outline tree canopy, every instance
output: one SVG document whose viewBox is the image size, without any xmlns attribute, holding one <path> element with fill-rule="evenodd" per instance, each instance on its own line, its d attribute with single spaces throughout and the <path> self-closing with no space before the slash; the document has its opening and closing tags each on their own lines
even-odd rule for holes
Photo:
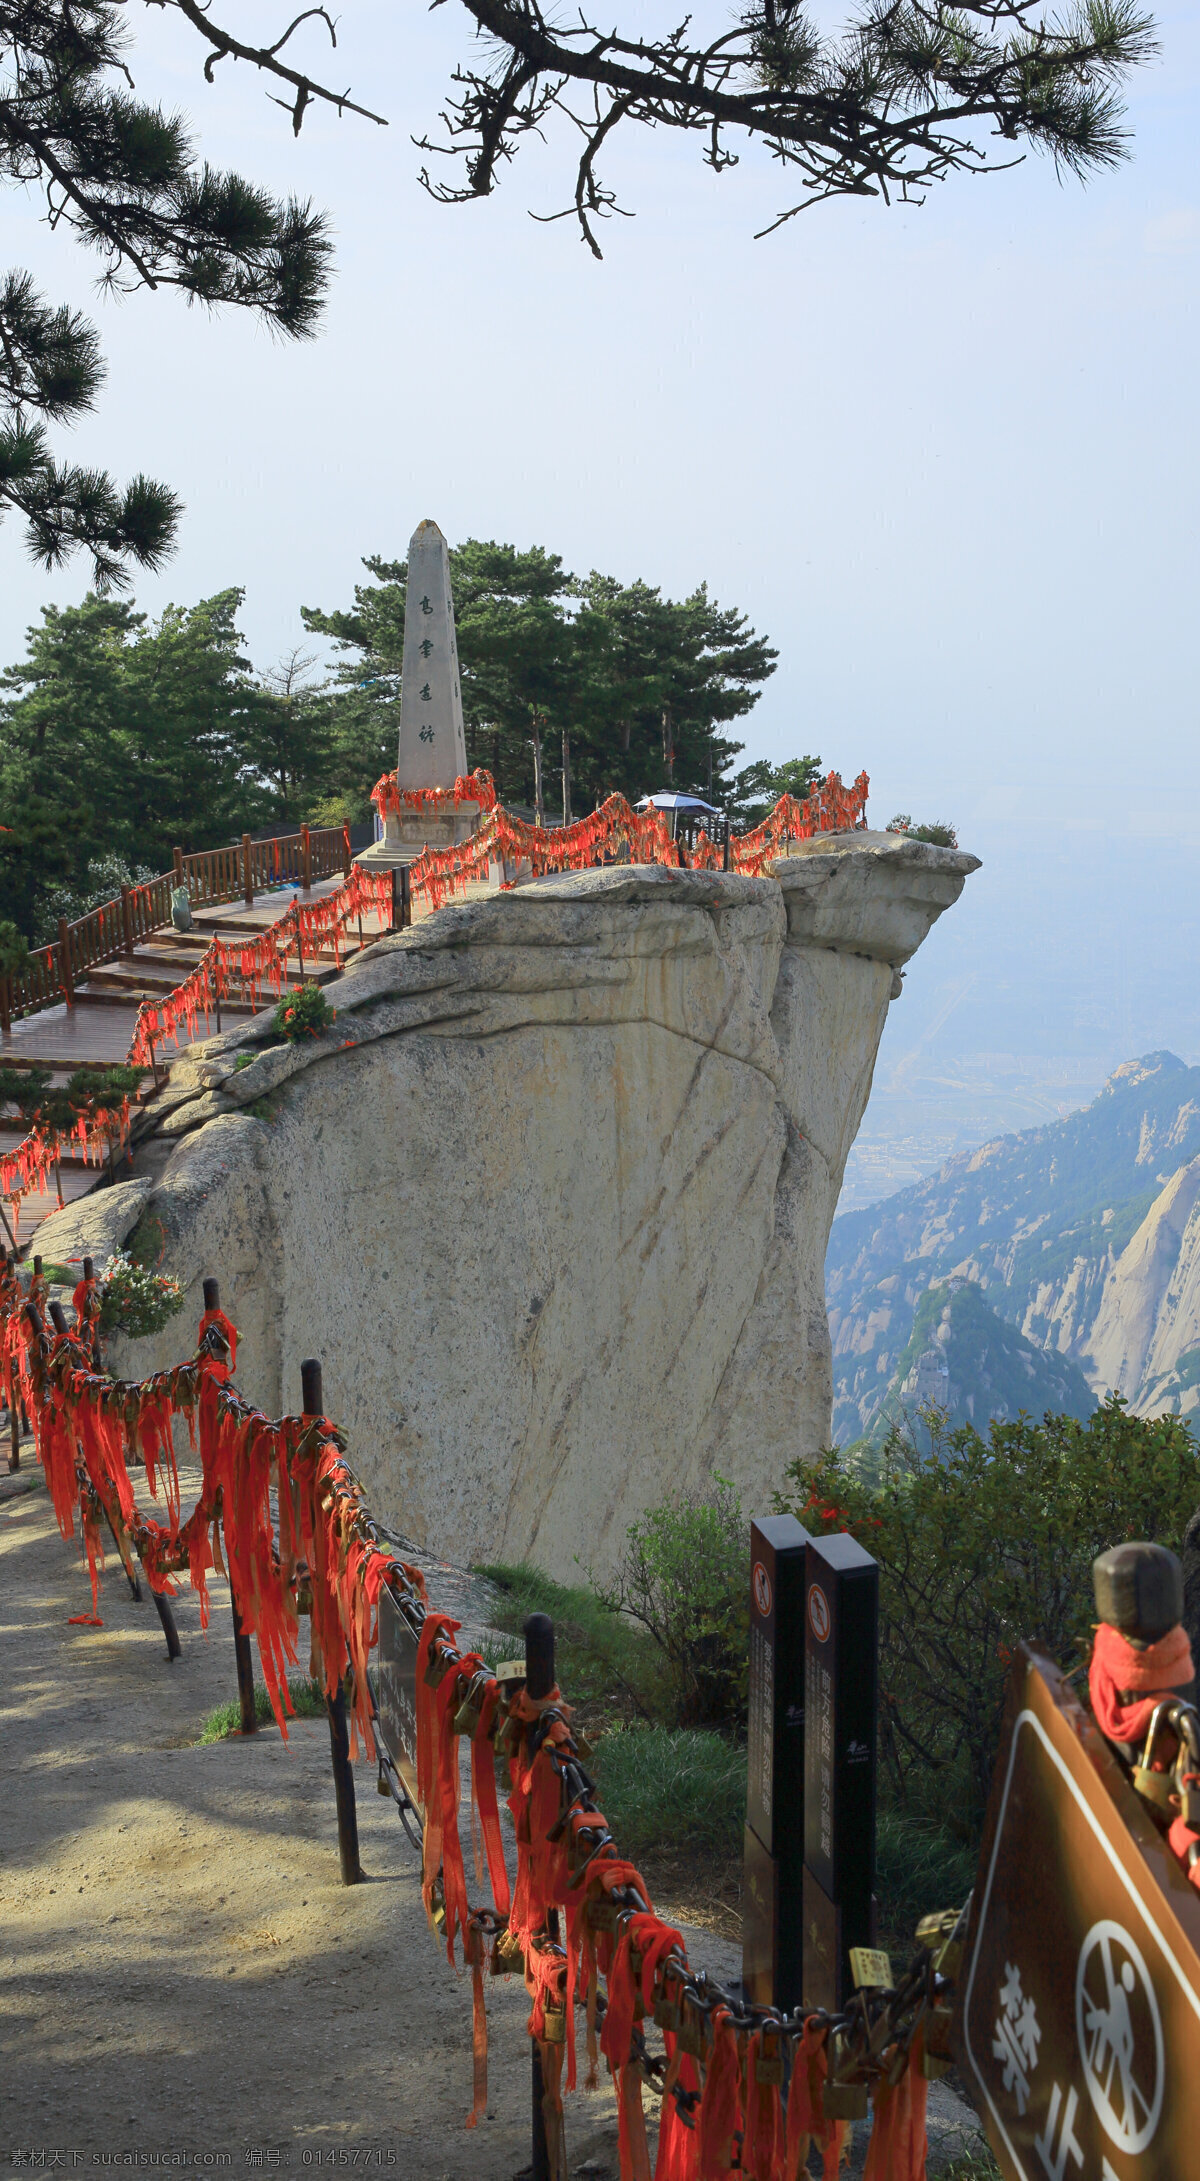
<svg viewBox="0 0 1200 2181">
<path fill-rule="evenodd" d="M 26 658 L 0 677 L 0 798 L 9 832 L 0 836 L 0 912 L 34 940 L 45 939 L 47 906 L 53 895 L 56 914 L 80 915 L 93 897 L 108 898 L 127 874 L 151 875 L 169 867 L 175 845 L 198 848 L 220 844 L 278 814 L 280 799 L 270 784 L 274 718 L 282 700 L 254 678 L 235 625 L 242 594 L 232 588 L 189 609 L 170 607 L 153 622 L 126 601 L 89 595 L 79 607 L 44 609 L 41 623 L 30 630 Z"/>
<path fill-rule="evenodd" d="M 1132 0 L 1073 0 L 1059 13 L 1033 0 L 870 0 L 844 31 L 823 31 L 799 0 L 752 0 L 707 38 L 688 15 L 674 29 L 600 28 L 580 9 L 575 21 L 532 0 L 463 0 L 471 33 L 468 57 L 456 70 L 439 140 L 421 143 L 446 161 L 425 186 L 444 202 L 488 195 L 526 137 L 542 137 L 556 115 L 580 141 L 568 205 L 548 217 L 572 216 L 598 256 L 597 225 L 617 204 L 597 165 L 615 132 L 638 124 L 693 133 L 716 172 L 736 166 L 746 142 L 761 143 L 794 188 L 774 227 L 814 202 L 843 194 L 912 199 L 952 172 L 977 174 L 1012 164 L 1030 146 L 1079 176 L 1124 157 L 1120 79 L 1155 50 L 1152 22 Z M 312 333 L 328 275 L 331 244 L 324 214 L 203 163 L 179 116 L 138 98 L 130 63 L 128 0 L 0 0 L 0 179 L 44 192 L 48 219 L 97 251 L 108 289 L 180 287 L 193 302 L 249 308 L 293 339 Z M 0 505 L 23 516 L 32 553 L 46 567 L 86 549 L 98 588 L 128 583 L 130 563 L 156 568 L 171 551 L 181 507 L 170 488 L 139 474 L 122 488 L 105 472 L 59 461 L 46 431 L 93 408 L 104 374 L 96 332 L 81 314 L 43 300 L 25 271 L 0 279 Z M 304 9 L 268 44 L 252 45 L 218 23 L 202 0 L 147 0 L 187 22 L 209 81 L 222 60 L 244 61 L 278 85 L 296 133 L 314 102 L 382 120 L 294 62 L 293 37 L 319 23 L 336 45 L 334 20 L 322 5 Z"/>
<path fill-rule="evenodd" d="M 324 216 L 297 199 L 278 200 L 263 188 L 201 162 L 180 118 L 137 98 L 129 65 L 126 8 L 112 0 L 0 0 L 0 178 L 44 192 L 49 223 L 72 232 L 99 255 L 107 289 L 180 287 L 192 301 L 251 308 L 281 334 L 298 338 L 313 332 L 327 276 L 330 245 Z M 44 302 L 27 273 L 14 270 L 0 282 L 0 504 L 24 516 L 33 557 L 50 568 L 81 547 L 91 554 L 95 582 L 102 588 L 127 582 L 130 561 L 157 568 L 171 550 L 181 508 L 172 490 L 140 475 L 121 488 L 106 473 L 60 462 L 52 452 L 46 427 L 71 422 L 93 407 L 105 373 L 95 330 L 80 313 Z M 207 37 L 204 11 L 184 7 Z M 273 72 L 285 66 L 277 49 Z"/>
<path fill-rule="evenodd" d="M 79 606 L 48 607 L 27 634 L 26 654 L 0 677 L 0 951 L 49 938 L 60 915 L 73 919 L 129 882 L 168 870 L 174 850 L 223 845 L 247 830 L 360 820 L 370 815 L 370 788 L 397 760 L 406 563 L 374 557 L 348 611 L 301 610 L 308 628 L 338 647 L 333 672 L 298 647 L 274 669 L 255 672 L 236 626 L 243 595 L 236 588 L 150 618 L 126 599 L 90 593 Z M 572 575 L 549 550 L 468 539 L 451 553 L 469 763 L 487 765 L 505 802 L 536 808 L 535 748 L 541 751 L 544 813 L 558 816 L 566 741 L 575 816 L 618 789 L 632 799 L 666 784 L 701 792 L 743 825 L 755 823 L 785 789 L 802 796 L 820 769 L 815 757 L 732 770 L 742 746 L 728 730 L 751 712 L 778 656 L 737 609 L 718 605 L 704 584 L 680 602 L 645 581 Z"/>
<path fill-rule="evenodd" d="M 725 801 L 729 768 L 741 745 L 722 731 L 750 711 L 778 655 L 736 609 L 720 607 L 703 584 L 687 599 L 675 602 L 644 581 L 626 582 L 594 571 L 582 580 L 568 573 L 557 554 L 469 538 L 450 554 L 469 763 L 487 765 L 504 800 L 537 807 L 536 749 L 541 746 L 544 800 L 553 774 L 562 775 L 561 737 L 566 733 L 576 813 L 617 789 L 632 797 L 673 784 Z M 395 766 L 407 564 L 375 558 L 363 563 L 376 582 L 358 586 L 351 611 L 302 610 L 306 628 L 334 639 L 346 655 L 338 668 L 333 730 L 344 782 L 364 797 L 380 772 Z"/>
</svg>

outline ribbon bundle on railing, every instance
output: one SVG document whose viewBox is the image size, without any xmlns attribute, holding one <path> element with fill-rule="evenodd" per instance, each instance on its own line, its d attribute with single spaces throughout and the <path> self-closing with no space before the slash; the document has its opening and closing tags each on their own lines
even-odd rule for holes
<svg viewBox="0 0 1200 2181">
<path fill-rule="evenodd" d="M 487 2109 L 485 1975 L 523 1970 L 530 2002 L 528 2031 L 539 2047 L 552 2181 L 566 2176 L 561 2094 L 576 2084 L 576 2014 L 585 2017 L 589 2085 L 603 2056 L 617 2090 L 622 2181 L 651 2181 L 643 2089 L 662 2095 L 655 2181 L 716 2181 L 736 2173 L 762 2181 L 801 2181 L 811 2141 L 820 2148 L 825 2181 L 835 2177 L 847 2130 L 831 2091 L 875 2098 L 870 2181 L 919 2181 L 925 2166 L 926 2030 L 946 2022 L 949 1985 L 931 1951 L 920 1952 L 899 1988 L 857 1993 L 840 2016 L 749 2007 L 691 1968 L 680 1933 L 656 1915 L 646 1883 L 613 1842 L 557 1687 L 536 1700 L 518 1677 L 499 1682 L 477 1654 L 457 1651 L 458 1621 L 428 1610 L 423 1579 L 377 1531 L 334 1426 L 321 1415 L 271 1419 L 244 1403 L 231 1385 L 237 1330 L 218 1308 L 205 1311 L 193 1360 L 138 1384 L 98 1374 L 73 1334 L 47 1335 L 12 1273 L 0 1287 L 4 1345 L 17 1350 L 21 1386 L 64 1535 L 78 1510 L 97 1603 L 101 1509 L 122 1546 L 131 1539 L 155 1588 L 186 1568 L 205 1608 L 205 1572 L 224 1562 L 241 1628 L 257 1636 L 271 1706 L 286 1733 L 287 1667 L 297 1661 L 301 1601 L 310 1600 L 313 1668 L 329 1694 L 348 1689 L 357 1739 L 375 1754 L 373 1697 L 367 1669 L 384 1584 L 417 1639 L 417 1762 L 423 1824 L 423 1898 L 450 1954 L 473 1969 L 474 2124 Z M 141 1517 L 127 1466 L 140 1457 L 153 1492 L 159 1471 L 174 1476 L 171 1434 L 177 1416 L 200 1445 L 202 1496 L 185 1524 L 169 1483 L 166 1525 Z M 459 1743 L 470 1738 L 474 1797 L 494 1900 L 489 1908 L 471 1908 L 459 1827 Z M 498 1819 L 495 1761 L 507 1761 L 518 1864 L 511 1900 Z M 662 2057 L 650 2050 L 651 2025 L 663 2032 Z"/>
<path fill-rule="evenodd" d="M 356 864 L 349 879 L 331 895 L 306 903 L 296 900 L 261 936 L 238 943 L 215 937 L 197 966 L 162 1003 L 141 1003 L 128 1056 L 133 1065 L 152 1065 L 155 1048 L 165 1036 L 177 1039 L 181 1023 L 192 1040 L 200 1017 L 210 1018 L 219 1001 L 236 985 L 252 1005 L 257 1003 L 264 982 L 278 995 L 285 980 L 288 955 L 300 947 L 332 943 L 339 966 L 341 937 L 349 920 L 372 910 L 390 921 L 391 873 L 368 872 Z"/>
<path fill-rule="evenodd" d="M 411 864 L 411 895 L 436 910 L 450 896 L 486 876 L 491 863 L 528 864 L 533 875 L 587 868 L 620 855 L 630 862 L 717 869 L 723 866 L 726 849 L 701 832 L 695 845 L 683 852 L 657 809 L 635 810 L 623 795 L 613 793 L 591 814 L 569 826 L 549 828 L 526 824 L 497 803 L 489 775 L 477 773 L 458 779 L 453 791 L 400 791 L 394 774 L 385 775 L 371 792 L 381 813 L 451 808 L 464 801 L 479 800 L 485 815 L 469 840 L 442 848 L 428 848 Z M 869 782 L 864 772 L 849 789 L 834 772 L 802 802 L 785 794 L 762 824 L 746 834 L 730 836 L 730 867 L 755 876 L 788 842 L 863 826 Z"/>
<path fill-rule="evenodd" d="M 79 1115 L 70 1130 L 43 1129 L 35 1124 L 12 1151 L 0 1154 L 0 1196 L 13 1201 L 39 1186 L 44 1188 L 46 1177 L 59 1161 L 78 1147 L 87 1163 L 98 1165 L 123 1146 L 129 1134 L 130 1110 L 128 1098 L 123 1098 L 119 1106 L 97 1108 Z"/>
<path fill-rule="evenodd" d="M 866 772 L 860 773 L 852 787 L 846 789 L 837 773 L 833 772 L 802 802 L 786 793 L 759 826 L 744 834 L 730 836 L 730 861 L 732 869 L 751 875 L 761 875 L 764 865 L 792 840 L 811 839 L 822 833 L 853 830 L 864 826 L 869 780 Z M 689 862 L 696 866 L 719 869 L 723 862 L 723 847 L 701 832 L 694 847 L 689 852 Z"/>
<path fill-rule="evenodd" d="M 478 768 L 469 774 L 457 777 L 453 789 L 430 789 L 400 790 L 395 772 L 383 775 L 371 791 L 371 797 L 381 817 L 416 815 L 453 815 L 463 804 L 477 804 L 484 814 L 496 805 L 496 792 L 491 774 L 483 768 Z"/>
</svg>

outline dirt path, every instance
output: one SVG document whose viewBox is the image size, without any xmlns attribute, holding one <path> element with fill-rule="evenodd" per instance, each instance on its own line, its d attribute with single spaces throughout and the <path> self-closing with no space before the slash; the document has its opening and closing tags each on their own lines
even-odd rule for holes
<svg viewBox="0 0 1200 2181">
<path fill-rule="evenodd" d="M 328 1736 L 323 1720 L 295 1720 L 287 1747 L 274 1729 L 202 1748 L 193 1746 L 205 1715 L 236 1692 L 227 1589 L 216 1581 L 207 1640 L 190 1592 L 175 1601 L 184 1657 L 170 1666 L 152 1603 L 134 1603 L 112 1555 L 97 1629 L 70 1625 L 70 1615 L 91 1611 L 86 1573 L 60 1535 L 33 1467 L 29 1475 L 0 1480 L 0 2157 L 11 2165 L 228 2165 L 238 2170 L 372 2167 L 422 2181 L 511 2181 L 529 2162 L 530 2065 L 523 1986 L 509 1979 L 488 1984 L 491 2051 L 489 2122 L 470 2133 L 462 2125 L 471 2100 L 470 1988 L 433 1945 L 422 1910 L 416 1854 L 366 1766 L 357 1770 L 363 1886 L 340 1885 Z M 616 2176 L 616 2112 L 608 2089 L 567 2103 L 571 2173 Z M 725 1977 L 737 1973 L 738 1950 L 709 1932 L 685 1932 L 693 1959 Z"/>
</svg>

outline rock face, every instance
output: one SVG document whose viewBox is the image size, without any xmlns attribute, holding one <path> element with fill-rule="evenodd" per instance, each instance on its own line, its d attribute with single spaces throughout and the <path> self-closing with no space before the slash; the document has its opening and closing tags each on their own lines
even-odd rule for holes
<svg viewBox="0 0 1200 2181">
<path fill-rule="evenodd" d="M 760 879 L 638 866 L 546 880 L 439 915 L 370 949 L 329 989 L 337 1025 L 304 1047 L 270 1047 L 266 1017 L 197 1048 L 173 1073 L 172 1136 L 139 1149 L 122 1225 L 189 1284 L 189 1311 L 159 1336 L 113 1349 L 113 1367 L 139 1377 L 185 1352 L 204 1273 L 219 1274 L 223 1303 L 242 1329 L 238 1385 L 268 1410 L 299 1406 L 299 1359 L 322 1356 L 327 1409 L 346 1427 L 352 1457 L 384 1519 L 456 1560 L 532 1557 L 554 1573 L 611 1565 L 640 1509 L 705 1485 L 714 1468 L 737 1483 L 748 1507 L 766 1506 L 788 1462 L 829 1440 L 831 1379 L 822 1267 L 844 1163 L 868 1096 L 878 1041 L 901 966 L 959 891 L 977 859 L 891 836 L 860 833 L 811 842 Z M 59 1216 L 43 1233 L 47 1254 L 78 1253 L 113 1190 Z M 242 1110 L 212 1112 L 215 1092 Z"/>
</svg>

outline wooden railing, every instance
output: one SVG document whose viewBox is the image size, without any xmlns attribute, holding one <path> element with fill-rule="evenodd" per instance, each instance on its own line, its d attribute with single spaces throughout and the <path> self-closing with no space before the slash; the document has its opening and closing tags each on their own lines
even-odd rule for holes
<svg viewBox="0 0 1200 2181">
<path fill-rule="evenodd" d="M 91 968 L 132 953 L 137 945 L 171 922 L 171 892 L 183 886 L 193 907 L 201 909 L 240 899 L 252 905 L 255 895 L 280 885 L 307 892 L 313 883 L 338 874 L 349 877 L 351 862 L 344 829 L 303 827 L 297 833 L 259 842 L 244 834 L 241 843 L 186 855 L 176 849 L 173 870 L 123 892 L 75 922 L 60 921 L 58 941 L 31 952 L 19 972 L 0 978 L 0 1030 L 7 1034 L 12 1022 L 63 1001 L 73 1006 L 75 986 Z"/>
</svg>

